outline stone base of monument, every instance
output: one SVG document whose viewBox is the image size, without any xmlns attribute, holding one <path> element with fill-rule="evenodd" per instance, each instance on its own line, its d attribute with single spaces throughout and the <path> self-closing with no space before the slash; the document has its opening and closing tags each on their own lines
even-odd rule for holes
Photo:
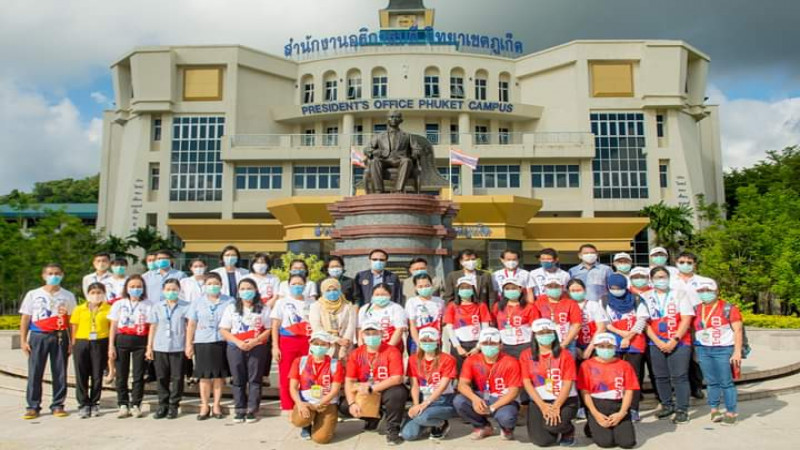
<svg viewBox="0 0 800 450">
<path fill-rule="evenodd" d="M 451 223 L 458 211 L 453 202 L 430 195 L 396 194 L 373 194 L 348 197 L 327 207 L 335 221 L 332 237 L 335 241 L 335 249 L 332 254 L 340 256 L 345 260 L 347 276 L 354 276 L 357 272 L 370 269 L 369 252 L 374 249 L 384 249 L 389 255 L 389 267 L 406 268 L 409 261 L 417 257 L 428 259 L 430 275 L 442 277 L 452 269 L 452 240 L 456 237 Z"/>
</svg>

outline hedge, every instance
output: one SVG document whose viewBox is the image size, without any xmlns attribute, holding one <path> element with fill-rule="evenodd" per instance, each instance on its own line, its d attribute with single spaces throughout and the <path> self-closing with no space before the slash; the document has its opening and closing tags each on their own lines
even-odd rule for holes
<svg viewBox="0 0 800 450">
<path fill-rule="evenodd" d="M 7 315 L 5 316 L 0 316 L 0 330 L 18 330 L 20 325 L 20 316 L 16 315 Z"/>
</svg>

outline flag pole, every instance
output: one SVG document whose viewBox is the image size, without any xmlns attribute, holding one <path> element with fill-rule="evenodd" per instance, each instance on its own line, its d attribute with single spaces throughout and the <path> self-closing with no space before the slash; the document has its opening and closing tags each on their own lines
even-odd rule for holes
<svg viewBox="0 0 800 450">
<path fill-rule="evenodd" d="M 450 190 L 449 195 L 449 200 L 452 201 L 453 197 L 453 192 L 452 171 L 452 146 L 450 146 L 450 150 L 448 156 L 449 165 L 448 174 L 448 178 Z"/>
</svg>

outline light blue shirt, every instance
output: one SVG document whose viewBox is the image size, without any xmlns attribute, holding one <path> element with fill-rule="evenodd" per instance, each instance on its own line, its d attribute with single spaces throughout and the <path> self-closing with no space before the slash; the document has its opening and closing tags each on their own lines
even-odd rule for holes
<svg viewBox="0 0 800 450">
<path fill-rule="evenodd" d="M 210 343 L 224 341 L 219 331 L 219 324 L 227 305 L 234 301 L 230 296 L 221 295 L 217 304 L 210 303 L 206 295 L 191 303 L 187 315 L 187 319 L 195 321 L 197 325 L 194 336 L 194 343 Z"/>
<path fill-rule="evenodd" d="M 613 274 L 613 270 L 608 266 L 600 263 L 595 263 L 591 268 L 587 268 L 582 262 L 580 265 L 572 267 L 569 272 L 571 278 L 581 280 L 586 286 L 586 299 L 590 301 L 599 301 L 601 297 L 608 293 L 607 282 L 610 275 Z"/>
<path fill-rule="evenodd" d="M 155 303 L 159 303 L 163 300 L 161 294 L 164 282 L 170 279 L 175 279 L 180 280 L 186 277 L 186 273 L 171 268 L 168 272 L 162 275 L 160 271 L 156 270 L 147 272 L 142 276 L 146 284 L 146 290 L 147 298 Z"/>
<path fill-rule="evenodd" d="M 159 303 L 151 308 L 148 319 L 148 323 L 157 325 L 153 345 L 153 350 L 159 352 L 183 352 L 185 348 L 186 326 L 187 314 L 191 304 L 185 301 L 179 300 L 171 309 L 166 302 Z"/>
</svg>

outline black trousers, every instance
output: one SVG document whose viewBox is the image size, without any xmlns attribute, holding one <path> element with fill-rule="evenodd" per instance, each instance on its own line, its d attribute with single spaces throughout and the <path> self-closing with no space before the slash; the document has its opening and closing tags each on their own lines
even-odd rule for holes
<svg viewBox="0 0 800 450">
<path fill-rule="evenodd" d="M 80 408 L 87 407 L 98 406 L 101 395 L 104 371 L 107 367 L 109 340 L 107 338 L 97 340 L 77 339 L 73 348 L 73 359 L 75 367 L 76 385 L 76 397 Z"/>
<path fill-rule="evenodd" d="M 574 432 L 574 428 L 572 421 L 575 417 L 579 407 L 578 396 L 568 398 L 561 408 L 561 423 L 555 426 L 551 426 L 547 425 L 540 409 L 534 402 L 531 402 L 528 410 L 527 423 L 527 429 L 529 438 L 532 443 L 537 446 L 543 447 L 557 445 L 560 434 L 569 434 Z M 553 401 L 546 401 L 552 405 Z"/>
<path fill-rule="evenodd" d="M 226 349 L 228 362 L 233 382 L 231 388 L 234 399 L 236 413 L 257 413 L 261 404 L 262 382 L 266 357 L 267 345 L 259 345 L 246 352 L 233 345 L 228 344 Z"/>
<path fill-rule="evenodd" d="M 147 336 L 137 336 L 120 334 L 116 336 L 115 343 L 117 358 L 115 363 L 117 374 L 116 380 L 117 394 L 118 406 L 141 406 L 144 392 L 145 360 L 145 353 L 147 341 Z M 131 387 L 129 390 L 128 381 L 129 376 L 132 376 Z"/>
<path fill-rule="evenodd" d="M 154 352 L 154 359 L 153 364 L 155 368 L 158 390 L 159 406 L 177 409 L 181 400 L 183 394 L 184 386 L 183 378 L 184 374 L 184 361 L 185 357 L 184 352 Z"/>
<path fill-rule="evenodd" d="M 658 351 L 657 347 L 652 345 L 648 345 L 645 354 L 645 366 L 647 370 L 648 374 L 648 378 L 650 382 L 652 389 L 656 396 L 656 398 L 661 404 L 661 400 L 656 387 L 656 382 L 655 373 L 652 366 L 651 353 L 653 350 Z"/>
<path fill-rule="evenodd" d="M 591 412 L 587 411 L 587 425 L 591 434 L 591 438 L 599 447 L 604 448 L 620 447 L 626 449 L 635 447 L 636 443 L 635 429 L 629 412 L 626 416 L 618 425 L 612 428 L 605 428 L 598 424 Z M 608 415 L 618 412 L 621 406 L 621 401 L 614 400 L 598 399 L 593 398 L 593 403 L 601 414 Z"/>
<path fill-rule="evenodd" d="M 52 400 L 50 409 L 63 408 L 67 393 L 67 376 L 69 335 L 67 331 L 58 331 L 51 333 L 29 332 L 29 343 L 31 347 L 31 353 L 28 359 L 28 375 L 26 394 L 27 407 L 37 411 L 41 410 L 42 394 L 42 385 L 45 367 L 49 360 L 52 380 Z"/>
<path fill-rule="evenodd" d="M 408 389 L 403 385 L 398 385 L 381 392 L 381 409 L 382 415 L 387 424 L 387 431 L 391 434 L 399 434 L 405 414 L 405 408 L 409 395 Z M 339 403 L 339 411 L 342 416 L 346 418 L 351 418 L 348 405 L 345 398 Z M 366 421 L 376 421 L 380 419 L 363 419 Z"/>
<path fill-rule="evenodd" d="M 693 394 L 703 389 L 704 380 L 701 367 L 694 357 L 695 349 L 692 345 L 692 356 L 689 362 L 689 379 L 691 391 Z"/>
<path fill-rule="evenodd" d="M 645 356 L 641 353 L 623 353 L 619 356 L 624 360 L 629 362 L 633 367 L 635 371 L 640 387 L 641 388 L 643 381 L 644 362 Z M 631 405 L 631 409 L 639 411 L 641 396 L 641 389 L 634 392 L 634 394 Z"/>
<path fill-rule="evenodd" d="M 457 373 L 461 374 L 461 368 L 462 370 L 463 363 L 467 358 L 460 356 L 454 346 L 451 346 L 450 352 L 452 356 L 456 358 L 457 366 Z M 477 346 L 477 341 L 473 342 L 460 342 L 461 346 L 465 351 L 469 352 Z"/>
</svg>

